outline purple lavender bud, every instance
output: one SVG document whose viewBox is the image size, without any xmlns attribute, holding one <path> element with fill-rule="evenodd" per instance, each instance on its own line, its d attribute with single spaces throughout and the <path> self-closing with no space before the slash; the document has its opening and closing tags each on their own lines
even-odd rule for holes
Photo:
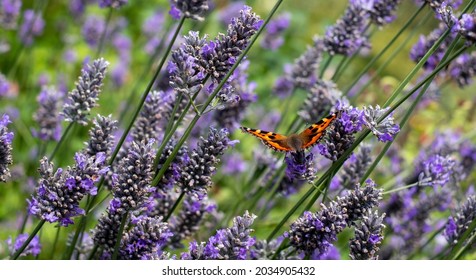
<svg viewBox="0 0 476 280">
<path fill-rule="evenodd" d="M 351 1 L 344 14 L 336 23 L 336 24 L 330 27 L 326 30 L 326 34 L 323 40 L 324 50 L 333 56 L 339 54 L 349 56 L 356 52 L 360 48 L 368 45 L 368 39 L 365 34 L 364 29 L 368 21 L 368 16 L 367 12 L 369 3 L 363 1 L 359 1 Z"/>
<path fill-rule="evenodd" d="M 313 165 L 313 155 L 311 152 L 306 156 L 302 150 L 298 152 L 293 152 L 286 154 L 285 161 L 287 165 L 286 171 L 286 175 L 291 181 L 298 180 L 305 180 L 311 183 L 316 177 L 316 171 Z"/>
<path fill-rule="evenodd" d="M 377 185 L 370 179 L 367 179 L 364 186 L 362 188 L 359 184 L 354 187 L 352 191 L 348 191 L 347 195 L 343 197 L 337 197 L 337 202 L 341 208 L 346 214 L 345 220 L 348 226 L 354 225 L 356 221 L 361 220 L 364 214 L 368 210 L 378 206 L 379 202 L 382 198 L 382 189 L 377 189 Z"/>
<path fill-rule="evenodd" d="M 466 201 L 457 209 L 455 214 L 451 217 L 450 217 L 446 226 L 444 234 L 447 240 L 451 245 L 455 245 L 461 237 L 469 227 L 476 217 L 476 197 L 473 195 L 468 197 Z"/>
<path fill-rule="evenodd" d="M 163 222 L 161 218 L 154 218 L 141 216 L 135 223 L 133 228 L 124 234 L 121 241 L 121 247 L 119 253 L 119 258 L 126 260 L 146 260 L 157 259 L 161 253 L 161 249 L 167 242 L 169 238 L 174 234 L 170 231 L 167 223 Z"/>
<path fill-rule="evenodd" d="M 384 119 L 378 123 L 379 120 L 387 110 L 391 108 L 380 109 L 380 106 L 378 105 L 374 108 L 370 105 L 365 107 L 364 108 L 364 112 L 363 121 L 365 126 L 367 126 L 378 139 L 379 141 L 384 142 L 392 141 L 397 133 L 401 130 L 398 125 L 394 123 L 394 119 L 392 114 L 388 116 Z"/>
<path fill-rule="evenodd" d="M 456 29 L 461 35 L 467 39 L 468 43 L 469 44 L 474 45 L 476 41 L 476 13 L 472 13 L 470 14 L 464 14 L 462 15 L 460 20 L 458 21 Z"/>
<path fill-rule="evenodd" d="M 251 7 L 245 6 L 238 17 L 233 19 L 228 27 L 226 35 L 221 34 L 216 39 L 203 46 L 201 50 L 201 60 L 200 62 L 208 74 L 210 74 L 214 82 L 218 84 L 223 78 L 234 64 L 235 60 L 242 52 L 246 48 L 249 43 L 250 38 L 254 35 L 261 26 L 263 22 L 255 13 L 251 12 Z"/>
<path fill-rule="evenodd" d="M 106 27 L 105 25 L 105 21 L 101 18 L 94 16 L 88 16 L 86 19 L 82 28 L 82 34 L 87 44 L 92 48 L 96 47 L 102 35 L 105 31 Z"/>
<path fill-rule="evenodd" d="M 39 106 L 36 112 L 33 117 L 36 122 L 37 122 L 39 127 L 39 131 L 35 131 L 35 136 L 44 141 L 59 141 L 61 134 L 62 129 L 61 124 L 60 109 L 62 108 L 63 104 L 64 93 L 61 92 L 52 87 L 43 87 L 37 99 Z"/>
<path fill-rule="evenodd" d="M 196 242 L 190 242 L 189 253 L 187 253 L 182 255 L 182 259 L 197 260 L 240 260 L 249 259 L 251 249 L 256 240 L 249 235 L 255 230 L 250 228 L 256 216 L 247 212 L 242 217 L 238 216 L 233 219 L 233 225 L 231 228 L 221 229 L 213 236 L 209 238 L 208 242 L 199 244 Z"/>
<path fill-rule="evenodd" d="M 246 109 L 252 102 L 256 101 L 257 97 L 255 93 L 255 88 L 256 84 L 253 82 L 248 82 L 248 78 L 247 69 L 250 61 L 244 60 L 237 68 L 234 72 L 229 81 L 229 85 L 233 90 L 233 95 L 237 97 L 239 101 L 233 102 L 228 102 L 223 104 L 223 107 L 216 111 L 215 110 L 214 119 L 220 127 L 226 128 L 230 131 L 235 130 L 239 125 L 243 119 Z M 228 94 L 227 98 L 230 98 Z"/>
<path fill-rule="evenodd" d="M 190 155 L 190 159 L 181 171 L 180 186 L 181 190 L 201 198 L 205 196 L 208 188 L 212 186 L 211 176 L 216 172 L 216 166 L 220 161 L 220 157 L 230 145 L 234 145 L 235 141 L 230 141 L 228 137 L 228 131 L 225 129 L 217 130 L 211 127 L 207 140 L 201 137 L 197 147 Z"/>
<path fill-rule="evenodd" d="M 415 62 L 419 62 L 436 42 L 443 34 L 447 28 L 444 24 L 441 23 L 438 28 L 434 29 L 427 37 L 421 35 L 417 43 L 413 46 L 410 52 L 410 58 Z M 449 46 L 455 37 L 454 31 L 446 37 L 440 45 L 424 64 L 423 68 L 427 70 L 431 70 L 435 69 L 440 62 Z"/>
<path fill-rule="evenodd" d="M 105 116 L 98 115 L 93 121 L 93 125 L 89 131 L 89 138 L 88 142 L 85 142 L 85 153 L 92 156 L 102 153 L 106 156 L 109 156 L 110 153 L 114 144 L 114 133 L 117 129 L 117 121 L 112 119 L 111 115 Z"/>
<path fill-rule="evenodd" d="M 21 0 L 0 0 L 0 26 L 4 29 L 14 29 L 18 26 L 17 25 L 18 18 L 22 4 Z"/>
<path fill-rule="evenodd" d="M 11 122 L 8 115 L 4 114 L 0 119 L 0 182 L 6 182 L 11 175 L 8 166 L 13 163 L 12 154 L 12 141 L 14 136 L 13 132 L 8 132 L 7 125 Z"/>
<path fill-rule="evenodd" d="M 24 13 L 24 19 L 22 24 L 20 28 L 19 34 L 21 42 L 27 46 L 30 46 L 33 42 L 34 37 L 40 36 L 43 32 L 45 24 L 41 14 L 37 14 L 32 10 L 26 10 Z"/>
<path fill-rule="evenodd" d="M 395 13 L 397 8 L 401 1 L 402 0 L 376 0 L 372 2 L 372 7 L 366 12 L 369 14 L 369 18 L 371 22 L 379 26 L 384 26 L 382 25 L 388 24 L 394 21 L 396 17 Z"/>
<path fill-rule="evenodd" d="M 24 257 L 28 255 L 36 256 L 40 254 L 42 247 L 40 243 L 40 240 L 38 236 L 35 236 L 20 255 L 20 256 Z M 12 239 L 10 236 L 6 241 L 6 242 L 10 252 L 10 255 L 14 255 L 16 251 L 20 249 L 23 245 L 26 240 L 28 239 L 29 235 L 25 233 L 18 235 L 13 244 Z"/>
<path fill-rule="evenodd" d="M 343 187 L 343 188 L 350 189 L 354 188 L 360 181 L 365 173 L 370 164 L 372 160 L 370 146 L 362 144 L 356 154 L 352 154 L 348 160 L 346 161 L 338 178 L 338 185 L 339 189 Z"/>
<path fill-rule="evenodd" d="M 452 79 L 454 79 L 461 88 L 469 85 L 472 83 L 472 79 L 476 73 L 476 52 L 471 52 L 471 54 L 463 54 L 459 56 L 450 64 L 449 73 Z"/>
<path fill-rule="evenodd" d="M 328 129 L 324 137 L 318 145 L 319 153 L 332 161 L 336 161 L 352 144 L 355 140 L 354 134 L 362 129 L 363 121 L 363 113 L 364 112 L 352 107 L 347 107 L 341 110 L 338 117 Z"/>
<path fill-rule="evenodd" d="M 261 46 L 266 49 L 273 50 L 278 49 L 284 42 L 284 38 L 283 40 L 282 33 L 289 27 L 290 19 L 290 13 L 285 13 L 278 16 L 274 19 L 270 21 L 266 27 L 266 32 L 262 41 L 261 42 Z"/>
<path fill-rule="evenodd" d="M 208 4 L 208 0 L 171 0 L 171 15 L 176 19 L 182 15 L 187 18 L 191 18 L 192 19 L 201 21 L 204 19 L 203 16 L 208 10 L 209 8 Z"/>
<path fill-rule="evenodd" d="M 116 210 L 117 213 L 122 214 L 142 207 L 150 190 L 149 187 L 150 180 L 152 179 L 152 164 L 156 153 L 152 147 L 154 141 L 150 141 L 147 145 L 143 141 L 139 144 L 133 142 L 128 151 L 127 157 L 123 158 L 116 167 L 117 181 L 112 189 L 113 193 L 113 197 L 119 199 L 121 204 Z"/>
<path fill-rule="evenodd" d="M 210 213 L 216 209 L 216 206 L 217 205 L 206 199 L 200 200 L 193 196 L 187 196 L 184 201 L 181 211 L 175 216 L 171 218 L 170 224 L 172 235 L 170 239 L 170 245 L 175 248 L 183 248 L 181 241 L 191 236 L 198 230 L 204 218 L 209 213 Z"/>
<path fill-rule="evenodd" d="M 351 259 L 356 260 L 377 260 L 378 256 L 377 254 L 380 249 L 379 246 L 382 242 L 383 238 L 383 231 L 385 227 L 383 220 L 385 216 L 385 213 L 380 216 L 378 215 L 378 211 L 373 212 L 369 210 L 362 218 L 362 222 L 355 226 L 355 237 L 349 240 L 350 253 L 349 255 Z"/>
<path fill-rule="evenodd" d="M 75 18 L 79 18 L 85 13 L 86 7 L 92 0 L 72 0 L 70 1 L 69 2 L 69 9 L 71 13 Z"/>
<path fill-rule="evenodd" d="M 62 114 L 65 118 L 66 121 L 72 122 L 76 122 L 81 125 L 87 125 L 89 112 L 92 108 L 97 106 L 97 100 L 103 84 L 103 80 L 105 76 L 106 69 L 109 64 L 108 62 L 101 58 L 94 61 L 92 65 L 88 65 L 81 71 L 82 73 L 76 84 L 76 88 L 71 91 L 68 95 L 68 103 L 64 105 Z"/>
<path fill-rule="evenodd" d="M 166 193 L 172 190 L 173 186 L 181 179 L 181 171 L 188 162 L 189 160 L 188 147 L 184 145 L 179 150 L 171 164 L 166 171 L 163 176 L 163 177 L 156 187 L 156 192 L 161 194 Z M 177 144 L 177 139 L 172 138 L 166 145 L 162 153 L 159 158 L 157 166 L 157 171 L 161 169 L 163 165 L 166 161 L 171 155 L 173 151 Z"/>
<path fill-rule="evenodd" d="M 288 77 L 286 76 L 282 76 L 277 79 L 273 88 L 273 91 L 278 97 L 282 99 L 287 97 L 288 96 L 293 92 L 294 88 L 294 84 L 292 80 Z"/>
<path fill-rule="evenodd" d="M 355 190 L 343 197 L 337 197 L 337 201 L 331 201 L 328 206 L 321 204 L 321 211 L 314 213 L 307 211 L 291 225 L 291 229 L 285 233 L 285 237 L 289 238 L 292 246 L 300 252 L 310 255 L 312 254 L 317 257 L 326 254 L 331 244 L 337 240 L 337 234 L 341 232 L 344 228 L 353 224 L 365 214 L 369 210 L 378 205 L 378 202 L 381 198 L 381 190 L 377 190 L 374 183 L 369 180 L 364 188 L 357 186 Z"/>
<path fill-rule="evenodd" d="M 248 168 L 248 163 L 245 161 L 240 153 L 235 152 L 233 153 L 228 155 L 228 154 L 223 157 L 224 164 L 221 170 L 223 174 L 231 175 L 235 175 L 240 174 L 247 170 Z"/>
<path fill-rule="evenodd" d="M 456 163 L 454 159 L 449 155 L 443 156 L 436 154 L 431 156 L 426 160 L 422 162 L 420 170 L 422 170 L 418 177 L 419 185 L 438 186 L 443 186 L 450 181 L 452 175 L 455 171 Z"/>
<path fill-rule="evenodd" d="M 0 97 L 7 97 L 10 89 L 10 85 L 7 79 L 4 75 L 0 73 Z"/>
<path fill-rule="evenodd" d="M 165 20 L 163 11 L 161 10 L 157 10 L 152 14 L 146 18 L 142 26 L 142 32 L 149 38 L 156 36 L 158 32 L 158 27 L 163 26 Z"/>
<path fill-rule="evenodd" d="M 338 100 L 342 98 L 342 93 L 332 81 L 317 80 L 313 86 L 309 90 L 307 97 L 298 114 L 305 122 L 310 123 L 314 123 L 318 120 L 327 115 L 330 110 L 334 107 Z"/>
<path fill-rule="evenodd" d="M 98 0 L 99 7 L 102 8 L 113 8 L 117 9 L 128 3 L 128 0 Z"/>
<path fill-rule="evenodd" d="M 52 164 L 45 158 L 41 159 L 39 169 L 40 177 L 36 191 L 28 201 L 29 205 L 29 213 L 51 223 L 58 222 L 60 226 L 67 226 L 73 223 L 72 218 L 79 215 L 83 215 L 85 211 L 80 208 L 79 204 L 82 198 L 87 195 L 95 195 L 98 189 L 93 185 L 108 170 L 105 166 L 105 158 L 101 153 L 92 157 L 78 152 L 75 156 L 75 165 L 64 171 L 59 167 L 55 172 Z"/>
</svg>

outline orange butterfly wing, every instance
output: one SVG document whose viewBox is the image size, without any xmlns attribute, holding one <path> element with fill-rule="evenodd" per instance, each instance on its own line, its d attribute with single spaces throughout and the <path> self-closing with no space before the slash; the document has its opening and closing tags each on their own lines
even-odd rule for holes
<svg viewBox="0 0 476 280">
<path fill-rule="evenodd" d="M 302 149 L 305 149 L 311 147 L 317 143 L 317 141 L 321 139 L 324 135 L 326 129 L 332 122 L 337 116 L 337 115 L 338 114 L 334 113 L 324 118 L 318 122 L 310 126 L 305 130 L 301 133 L 300 132 L 299 136 L 302 140 L 304 144 L 303 143 Z"/>
<path fill-rule="evenodd" d="M 272 132 L 265 131 L 257 129 L 253 129 L 245 127 L 240 127 L 240 129 L 244 132 L 248 133 L 262 140 L 263 143 L 267 146 L 273 149 L 280 151 L 292 151 L 292 149 L 287 143 L 287 137 L 283 135 Z"/>
</svg>

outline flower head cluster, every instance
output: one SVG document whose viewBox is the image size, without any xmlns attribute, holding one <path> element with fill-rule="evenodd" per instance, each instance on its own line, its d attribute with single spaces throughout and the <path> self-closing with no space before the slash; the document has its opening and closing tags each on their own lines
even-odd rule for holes
<svg viewBox="0 0 476 280">
<path fill-rule="evenodd" d="M 174 19 L 179 19 L 183 15 L 184 17 L 189 18 L 200 21 L 203 20 L 203 15 L 207 12 L 209 8 L 208 4 L 208 0 L 171 0 L 171 8 L 170 13 Z"/>
<path fill-rule="evenodd" d="M 214 83 L 219 83 L 234 64 L 239 56 L 249 43 L 250 39 L 257 31 L 261 26 L 263 22 L 258 15 L 252 12 L 250 7 L 246 6 L 240 12 L 240 16 L 232 19 L 232 20 L 228 27 L 226 35 L 220 34 L 218 38 L 204 45 L 200 51 L 201 57 L 200 61 L 207 74 L 211 75 Z"/>
<path fill-rule="evenodd" d="M 233 73 L 229 80 L 229 85 L 233 90 L 233 94 L 237 97 L 238 101 L 234 102 L 227 102 L 223 104 L 223 107 L 216 111 L 215 110 L 214 119 L 218 124 L 218 126 L 226 128 L 232 131 L 238 127 L 242 120 L 246 109 L 252 102 L 256 101 L 257 97 L 254 91 L 256 84 L 253 82 L 248 82 L 248 76 L 246 72 L 250 62 L 246 60 L 241 63 Z"/>
<path fill-rule="evenodd" d="M 352 154 L 348 160 L 345 163 L 339 176 L 334 184 L 340 188 L 351 189 L 355 187 L 358 184 L 365 173 L 372 160 L 371 155 L 371 151 L 370 146 L 362 144 L 356 154 Z"/>
<path fill-rule="evenodd" d="M 32 256 L 36 256 L 40 254 L 42 246 L 41 246 L 39 237 L 37 236 L 36 235 L 23 251 L 20 255 L 21 256 L 26 256 L 31 254 Z M 25 233 L 19 235 L 18 236 L 13 243 L 11 237 L 9 237 L 6 241 L 11 255 L 12 255 L 23 246 L 24 242 L 28 239 L 29 235 Z"/>
<path fill-rule="evenodd" d="M 476 198 L 474 195 L 468 197 L 466 201 L 460 207 L 453 216 L 449 218 L 445 228 L 444 234 L 446 238 L 450 244 L 455 245 L 461 237 L 469 227 L 472 222 L 476 219 Z"/>
<path fill-rule="evenodd" d="M 286 13 L 281 15 L 270 21 L 266 27 L 266 34 L 261 42 L 261 46 L 266 49 L 275 50 L 279 48 L 284 42 L 282 34 L 288 27 L 290 22 L 290 14 Z"/>
<path fill-rule="evenodd" d="M 89 138 L 88 142 L 85 142 L 85 153 L 91 156 L 96 155 L 100 153 L 105 153 L 107 157 L 109 155 L 114 144 L 114 133 L 117 128 L 117 121 L 112 119 L 110 115 L 108 116 L 104 116 L 98 115 L 93 121 L 93 125 L 89 132 Z"/>
<path fill-rule="evenodd" d="M 457 24 L 457 29 L 460 34 L 467 40 L 468 44 L 474 45 L 476 42 L 476 13 L 472 12 L 474 13 L 468 14 L 463 14 Z"/>
<path fill-rule="evenodd" d="M 97 106 L 97 102 L 100 91 L 103 84 L 103 80 L 105 76 L 106 69 L 109 64 L 108 62 L 101 58 L 96 60 L 90 65 L 88 64 L 82 71 L 82 73 L 76 84 L 76 88 L 71 91 L 68 95 L 68 101 L 64 106 L 62 114 L 65 118 L 66 121 L 73 122 L 83 125 L 87 125 L 89 112 L 93 107 Z"/>
<path fill-rule="evenodd" d="M 119 258 L 127 260 L 144 260 L 157 259 L 161 254 L 161 249 L 167 242 L 169 238 L 173 236 L 173 234 L 169 229 L 167 223 L 161 221 L 161 218 L 154 218 L 141 216 L 135 221 L 133 221 L 134 225 L 132 229 L 124 234 L 121 241 L 121 247 L 119 250 Z"/>
<path fill-rule="evenodd" d="M 0 27 L 4 29 L 15 29 L 17 26 L 17 22 L 21 7 L 22 3 L 21 0 L 0 0 Z"/>
<path fill-rule="evenodd" d="M 378 259 L 377 253 L 380 249 L 379 246 L 382 242 L 383 238 L 383 230 L 385 227 L 383 221 L 385 214 L 379 216 L 377 211 L 373 212 L 369 210 L 362 218 L 361 224 L 356 225 L 355 230 L 355 237 L 349 241 L 350 253 L 350 258 L 354 260 L 374 260 Z"/>
<path fill-rule="evenodd" d="M 202 199 L 206 194 L 207 190 L 212 185 L 211 176 L 216 172 L 216 166 L 220 161 L 220 157 L 228 147 L 235 144 L 235 141 L 230 141 L 228 137 L 228 131 L 225 129 L 218 130 L 211 128 L 207 139 L 201 138 L 196 149 L 193 150 L 190 156 L 190 159 L 184 167 L 182 167 L 180 179 L 179 183 L 183 191 L 193 194 Z"/>
<path fill-rule="evenodd" d="M 101 38 L 106 29 L 106 25 L 105 20 L 96 16 L 88 16 L 86 19 L 82 28 L 82 34 L 86 43 L 92 48 L 97 46 L 98 45 Z"/>
<path fill-rule="evenodd" d="M 19 33 L 20 38 L 23 44 L 29 46 L 33 44 L 33 38 L 42 35 L 45 24 L 41 14 L 37 14 L 32 10 L 26 10 L 24 13 L 24 20 L 20 28 Z"/>
<path fill-rule="evenodd" d="M 119 8 L 124 5 L 128 3 L 128 0 L 99 0 L 99 7 L 102 8 L 108 8 L 106 7 L 117 8 L 115 9 Z"/>
<path fill-rule="evenodd" d="M 311 183 L 315 178 L 316 171 L 313 166 L 313 156 L 312 152 L 307 155 L 304 154 L 304 151 L 300 151 L 296 152 L 287 153 L 285 160 L 287 165 L 286 174 L 287 178 L 292 181 L 297 180 L 306 180 Z"/>
<path fill-rule="evenodd" d="M 356 52 L 360 48 L 368 44 L 364 30 L 368 20 L 368 16 L 367 12 L 368 8 L 368 2 L 357 0 L 351 0 L 343 16 L 338 20 L 336 24 L 327 29 L 324 39 L 323 38 L 324 50 L 326 51 L 331 55 L 341 54 L 342 55 L 349 56 Z"/>
<path fill-rule="evenodd" d="M 476 74 L 476 52 L 472 52 L 469 54 L 465 53 L 457 57 L 450 65 L 449 71 L 450 75 L 457 83 L 461 87 L 467 86 L 471 84 L 473 78 Z"/>
<path fill-rule="evenodd" d="M 127 214 L 132 211 L 139 210 L 146 205 L 148 195 L 150 191 L 149 185 L 152 175 L 152 165 L 154 158 L 154 152 L 152 148 L 153 141 L 148 143 L 142 142 L 137 144 L 133 141 L 126 158 L 121 159 L 114 175 L 112 179 L 113 183 L 112 192 L 113 190 L 113 198 L 110 202 L 105 214 L 100 217 L 94 233 L 93 238 L 95 245 L 103 247 L 104 251 L 102 258 L 109 258 L 112 256 L 120 226 Z"/>
<path fill-rule="evenodd" d="M 52 163 L 46 158 L 41 159 L 39 168 L 40 178 L 35 193 L 29 201 L 29 213 L 37 216 L 41 219 L 51 223 L 58 222 L 60 226 L 67 226 L 73 223 L 72 218 L 76 216 L 84 214 L 84 210 L 80 208 L 79 203 L 85 195 L 96 195 L 98 189 L 94 184 L 108 169 L 105 165 L 106 154 L 100 153 L 95 156 L 91 156 L 81 153 L 76 153 L 74 166 L 65 170 L 59 168 L 55 171 Z"/>
<path fill-rule="evenodd" d="M 293 65 L 286 67 L 284 76 L 278 78 L 274 86 L 273 91 L 280 97 L 285 97 L 291 94 L 295 88 L 299 88 L 308 90 L 313 86 L 317 79 L 316 72 L 322 59 L 323 49 L 323 42 L 321 38 L 315 38 L 313 46 L 308 46 L 305 52 L 298 58 L 294 61 Z"/>
<path fill-rule="evenodd" d="M 318 145 L 319 152 L 328 159 L 335 161 L 350 147 L 355 140 L 354 134 L 361 130 L 363 125 L 363 112 L 353 107 L 343 108 L 339 113 L 337 118 L 328 129 L 322 141 Z"/>
<path fill-rule="evenodd" d="M 373 23 L 379 26 L 384 26 L 382 25 L 388 24 L 395 20 L 396 17 L 395 12 L 397 8 L 401 1 L 402 0 L 374 0 L 370 9 L 366 10 L 369 15 L 369 20 Z"/>
<path fill-rule="evenodd" d="M 172 247 L 178 248 L 182 247 L 181 241 L 188 237 L 192 236 L 193 233 L 197 231 L 203 219 L 207 213 L 210 213 L 216 209 L 216 204 L 206 199 L 199 200 L 194 196 L 187 196 L 184 201 L 181 211 L 175 216 L 171 218 L 170 224 L 172 235 L 170 239 L 170 243 Z"/>
<path fill-rule="evenodd" d="M 254 231 L 250 228 L 256 216 L 247 212 L 242 216 L 234 217 L 232 227 L 218 230 L 217 233 L 209 238 L 208 242 L 203 242 L 199 244 L 195 241 L 190 243 L 189 252 L 182 255 L 182 259 L 191 260 L 201 259 L 210 260 L 243 260 L 249 258 L 251 248 L 255 243 L 255 239 L 249 235 Z"/>
<path fill-rule="evenodd" d="M 200 91 L 202 88 L 205 77 L 204 68 L 203 70 L 199 63 L 198 52 L 206 43 L 206 38 L 200 38 L 199 33 L 190 31 L 188 36 L 184 37 L 185 41 L 182 46 L 171 53 L 171 60 L 169 61 L 168 68 L 170 82 L 170 86 L 179 94 L 185 95 L 182 98 L 190 98 Z"/>
<path fill-rule="evenodd" d="M 453 173 L 455 172 L 456 162 L 450 155 L 442 156 L 438 154 L 434 154 L 427 159 L 421 162 L 420 170 L 422 170 L 418 178 L 419 185 L 439 186 L 443 186 L 449 182 Z"/>
<path fill-rule="evenodd" d="M 442 22 L 437 29 L 433 30 L 427 37 L 421 35 L 418 41 L 412 48 L 410 52 L 410 58 L 415 62 L 419 62 L 438 40 L 444 33 L 447 28 Z M 443 57 L 446 51 L 453 40 L 455 35 L 451 32 L 443 41 L 435 51 L 428 59 L 424 64 L 423 67 L 428 70 L 432 70 L 435 69 Z"/>
<path fill-rule="evenodd" d="M 289 238 L 292 246 L 307 255 L 314 254 L 318 256 L 325 255 L 331 244 L 337 240 L 337 234 L 341 232 L 344 228 L 353 224 L 359 219 L 361 219 L 367 211 L 378 205 L 378 200 L 381 199 L 381 190 L 376 190 L 374 182 L 368 181 L 364 188 L 357 188 L 344 197 L 338 197 L 336 201 L 331 201 L 328 206 L 321 204 L 321 211 L 314 213 L 307 211 L 291 225 L 291 229 L 284 236 Z"/>
<path fill-rule="evenodd" d="M 386 111 L 391 108 L 380 109 L 380 106 L 378 105 L 374 108 L 370 105 L 364 108 L 364 114 L 363 119 L 364 125 L 368 127 L 372 132 L 380 141 L 385 142 L 392 141 L 397 133 L 401 130 L 398 125 L 394 123 L 394 119 L 392 115 L 387 116 L 383 120 L 379 122 L 379 119 L 384 115 Z"/>
<path fill-rule="evenodd" d="M 13 140 L 13 136 L 14 136 L 13 132 L 8 132 L 7 125 L 11 122 L 8 115 L 4 114 L 0 119 L 0 182 L 5 182 L 10 176 L 10 172 L 8 166 L 13 163 L 12 156 L 12 147 L 11 145 Z"/>
<path fill-rule="evenodd" d="M 40 93 L 37 99 L 39 107 L 33 118 L 37 122 L 39 127 L 39 131 L 35 131 L 35 135 L 41 140 L 46 141 L 56 141 L 60 140 L 62 127 L 61 126 L 61 119 L 59 115 L 60 111 L 62 107 L 64 94 L 52 87 L 48 88 L 44 87 Z"/>
<path fill-rule="evenodd" d="M 314 123 L 318 120 L 325 116 L 336 105 L 337 101 L 341 99 L 342 95 L 341 91 L 337 87 L 332 81 L 317 80 L 314 85 L 310 88 L 306 99 L 301 109 L 298 113 L 305 122 L 310 123 Z"/>
</svg>

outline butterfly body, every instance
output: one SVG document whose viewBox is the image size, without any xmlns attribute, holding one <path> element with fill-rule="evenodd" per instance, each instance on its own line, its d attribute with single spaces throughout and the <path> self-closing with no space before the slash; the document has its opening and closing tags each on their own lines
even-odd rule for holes
<svg viewBox="0 0 476 280">
<path fill-rule="evenodd" d="M 240 127 L 242 131 L 250 134 L 262 140 L 265 145 L 277 151 L 290 152 L 300 152 L 315 145 L 323 136 L 327 127 L 328 127 L 337 116 L 338 114 L 334 113 L 311 125 L 302 132 L 298 134 L 292 134 L 288 136 L 272 132 L 244 127 Z"/>
</svg>

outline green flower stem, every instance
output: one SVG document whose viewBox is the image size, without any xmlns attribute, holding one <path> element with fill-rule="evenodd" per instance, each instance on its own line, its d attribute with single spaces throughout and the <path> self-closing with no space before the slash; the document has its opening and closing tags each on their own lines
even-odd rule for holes
<svg viewBox="0 0 476 280">
<path fill-rule="evenodd" d="M 99 246 L 98 245 L 94 245 L 94 246 L 90 253 L 88 257 L 88 260 L 92 260 L 93 259 L 95 255 L 98 250 Z"/>
<path fill-rule="evenodd" d="M 74 122 L 69 122 L 69 123 L 62 135 L 60 139 L 56 145 L 53 151 L 49 157 L 49 161 L 53 160 L 60 147 L 65 141 L 69 135 L 69 134 L 73 127 L 76 123 Z"/>
<path fill-rule="evenodd" d="M 457 244 L 454 246 L 450 253 L 448 257 L 448 259 L 455 260 L 460 258 L 467 249 L 471 247 L 471 246 L 475 240 L 476 236 L 476 233 L 474 232 L 476 228 L 476 219 L 474 219 L 467 229 L 458 240 Z"/>
<path fill-rule="evenodd" d="M 115 10 L 111 7 L 110 7 L 107 14 L 105 26 L 104 31 L 101 35 L 95 57 L 99 57 L 101 54 L 103 49 L 106 36 L 108 27 L 109 27 L 112 18 L 113 10 Z"/>
<path fill-rule="evenodd" d="M 185 195 L 185 191 L 182 191 L 180 195 L 175 202 L 170 210 L 165 217 L 163 221 L 163 222 L 167 222 L 169 218 L 170 218 L 172 214 L 178 206 Z"/>
<path fill-rule="evenodd" d="M 389 190 L 387 191 L 383 191 L 382 194 L 383 195 L 391 194 L 397 192 L 404 190 L 406 190 L 419 185 L 419 184 L 420 183 L 417 182 L 404 186 L 394 189 Z"/>
<path fill-rule="evenodd" d="M 331 63 L 331 62 L 334 57 L 333 55 L 329 55 L 322 66 L 322 67 L 319 73 L 319 79 L 322 79 L 323 76 L 328 67 Z"/>
<path fill-rule="evenodd" d="M 32 231 L 28 237 L 28 238 L 23 244 L 14 254 L 11 258 L 12 260 L 16 260 L 30 243 L 32 240 L 36 235 L 41 228 L 42 228 L 46 221 L 45 220 L 41 220 L 37 225 L 33 231 Z"/>
<path fill-rule="evenodd" d="M 362 70 L 350 84 L 344 92 L 347 94 L 358 82 L 369 70 L 375 63 L 378 59 L 383 56 L 397 40 L 403 33 L 411 24 L 424 8 L 426 4 L 425 2 L 411 17 L 392 39 L 379 54 L 376 55 Z"/>
<path fill-rule="evenodd" d="M 56 232 L 55 237 L 52 248 L 51 249 L 51 253 L 49 259 L 51 259 L 52 260 L 54 256 L 55 250 L 59 239 L 60 231 L 62 227 L 58 226 Z"/>
<path fill-rule="evenodd" d="M 116 260 L 117 259 L 120 246 L 122 238 L 122 235 L 129 215 L 128 211 L 127 213 L 125 213 L 121 220 L 119 231 L 118 230 L 116 241 L 113 254 L 111 259 L 114 260 Z"/>
</svg>

